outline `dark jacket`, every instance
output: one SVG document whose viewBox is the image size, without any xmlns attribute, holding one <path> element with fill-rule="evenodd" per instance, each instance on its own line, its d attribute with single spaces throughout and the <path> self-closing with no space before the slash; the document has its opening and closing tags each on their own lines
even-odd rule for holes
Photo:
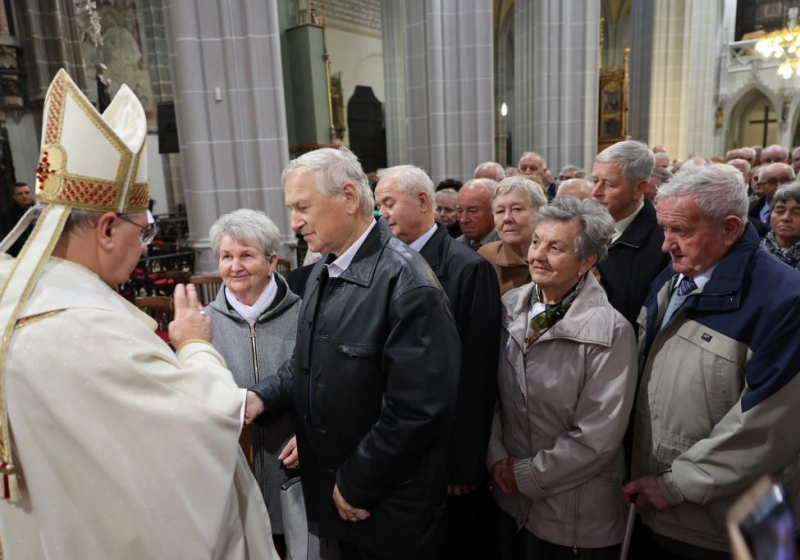
<svg viewBox="0 0 800 560">
<path fill-rule="evenodd" d="M 443 226 L 439 227 L 420 252 L 436 275 L 449 300 L 456 322 L 461 343 L 461 367 L 455 423 L 453 431 L 449 464 L 449 483 L 477 486 L 486 479 L 485 462 L 497 391 L 497 367 L 499 356 L 501 310 L 497 278 L 491 264 L 470 248 L 453 240 Z"/>
<path fill-rule="evenodd" d="M 620 237 L 609 248 L 607 257 L 596 265 L 601 275 L 601 282 L 607 293 L 609 301 L 630 323 L 636 330 L 638 316 L 653 280 L 670 262 L 669 255 L 660 250 L 664 240 L 663 229 L 657 224 L 655 208 L 649 200 L 644 200 L 644 206 L 636 217 L 628 226 Z"/>
<path fill-rule="evenodd" d="M 446 496 L 449 437 L 455 411 L 461 350 L 457 330 L 445 295 L 428 265 L 418 253 L 394 238 L 384 220 L 380 218 L 341 277 L 328 279 L 325 259 L 315 265 L 301 306 L 294 356 L 283 365 L 276 376 L 268 378 L 254 388 L 270 413 L 278 413 L 287 406 L 294 406 L 303 488 L 308 518 L 319 522 L 321 535 L 349 542 L 364 549 L 404 558 L 417 557 L 432 549 L 441 526 Z M 340 519 L 332 498 L 335 483 L 348 504 L 371 511 L 369 519 L 355 523 Z"/>
<path fill-rule="evenodd" d="M 13 201 L 10 207 L 0 218 L 0 233 L 4 239 L 17 224 L 28 210 L 28 208 L 22 208 Z M 9 249 L 8 254 L 14 257 L 18 255 L 28 238 L 35 224 L 31 223 Z"/>
<path fill-rule="evenodd" d="M 765 198 L 760 198 L 749 204 L 748 215 L 749 222 L 754 226 L 760 238 L 764 238 L 771 229 L 770 226 L 761 221 L 760 213 L 765 204 L 767 203 Z"/>
</svg>

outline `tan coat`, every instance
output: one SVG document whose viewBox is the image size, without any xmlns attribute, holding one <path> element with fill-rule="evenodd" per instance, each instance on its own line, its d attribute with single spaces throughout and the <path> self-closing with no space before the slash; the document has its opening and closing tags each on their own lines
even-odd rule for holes
<svg viewBox="0 0 800 560">
<path fill-rule="evenodd" d="M 499 365 L 500 402 L 495 415 L 487 462 L 488 467 L 507 457 L 515 457 L 514 472 L 519 493 L 504 496 L 496 486 L 493 491 L 497 503 L 522 526 L 539 538 L 558 545 L 591 548 L 610 546 L 622 542 L 625 525 L 621 487 L 624 474 L 624 455 L 622 443 L 633 403 L 637 374 L 636 344 L 631 326 L 608 302 L 605 293 L 593 276 L 589 275 L 567 315 L 526 350 L 525 343 L 530 298 L 535 284 L 530 284 L 504 295 L 503 350 Z"/>
<path fill-rule="evenodd" d="M 508 245 L 501 241 L 497 241 L 485 245 L 478 250 L 479 254 L 490 262 L 494 268 L 497 275 L 500 288 L 501 295 L 505 294 L 511 290 L 522 286 L 532 281 L 529 270 L 528 263 L 524 260 Z"/>
</svg>

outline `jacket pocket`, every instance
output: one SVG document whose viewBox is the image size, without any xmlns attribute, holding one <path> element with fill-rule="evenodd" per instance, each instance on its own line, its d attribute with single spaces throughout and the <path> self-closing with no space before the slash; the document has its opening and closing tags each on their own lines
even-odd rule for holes
<svg viewBox="0 0 800 560">
<path fill-rule="evenodd" d="M 374 347 L 369 347 L 351 344 L 341 344 L 337 346 L 338 352 L 347 356 L 350 358 L 369 358 L 377 356 L 379 349 Z"/>
</svg>

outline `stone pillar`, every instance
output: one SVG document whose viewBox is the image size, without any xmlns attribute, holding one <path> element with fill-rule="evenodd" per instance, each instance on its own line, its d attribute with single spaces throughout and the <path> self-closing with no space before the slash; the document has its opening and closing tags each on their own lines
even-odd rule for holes
<svg viewBox="0 0 800 560">
<path fill-rule="evenodd" d="M 653 3 L 648 1 L 633 1 L 631 7 L 631 44 L 628 113 L 628 134 L 633 139 L 648 142 L 650 110 L 652 53 L 653 45 L 653 18 L 654 12 Z"/>
<path fill-rule="evenodd" d="M 565 164 L 575 164 L 589 169 L 596 154 L 598 129 L 598 75 L 600 0 L 539 0 L 515 2 L 515 122 L 513 144 L 515 160 L 522 152 L 532 150 L 542 154 L 547 160 L 549 168 L 555 173 Z"/>
<path fill-rule="evenodd" d="M 190 241 L 201 253 L 196 267 L 202 272 L 217 271 L 217 265 L 210 252 L 208 233 L 210 226 L 223 214 L 242 207 L 265 211 L 282 232 L 282 256 L 291 256 L 285 244 L 293 244 L 294 240 L 280 182 L 280 173 L 288 162 L 288 148 L 280 48 L 277 3 L 260 0 L 238 0 L 234 2 L 198 2 L 194 0 L 165 0 L 170 33 L 175 98 L 185 198 L 189 217 Z"/>
<path fill-rule="evenodd" d="M 449 177 L 463 180 L 470 178 L 479 163 L 492 160 L 494 135 L 493 124 L 494 103 L 493 86 L 493 29 L 491 0 L 404 0 L 405 33 L 404 44 L 406 114 L 407 120 L 407 162 L 422 167 L 430 173 L 435 183 Z"/>
<path fill-rule="evenodd" d="M 688 0 L 655 0 L 652 32 L 653 38 L 649 127 L 649 144 L 664 145 L 671 156 L 683 159 L 690 154 L 709 156 L 715 155 L 715 114 L 717 91 L 715 83 L 721 47 L 719 29 L 722 23 L 722 10 L 719 2 L 692 2 Z"/>
<path fill-rule="evenodd" d="M 405 71 L 405 29 L 404 4 L 399 1 L 382 1 L 381 6 L 385 93 L 385 115 L 387 158 L 389 166 L 393 166 L 408 163 L 407 149 Z"/>
</svg>

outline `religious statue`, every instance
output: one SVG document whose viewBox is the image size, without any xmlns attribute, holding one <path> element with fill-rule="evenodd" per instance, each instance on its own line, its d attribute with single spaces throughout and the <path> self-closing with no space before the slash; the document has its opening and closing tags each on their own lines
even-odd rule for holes
<svg viewBox="0 0 800 560">
<path fill-rule="evenodd" d="M 109 90 L 111 82 L 104 74 L 107 69 L 106 65 L 102 63 L 98 63 L 95 67 L 96 72 L 97 94 L 97 103 L 99 112 L 103 113 L 110 103 L 111 99 Z"/>
<path fill-rule="evenodd" d="M 718 130 L 723 127 L 724 116 L 724 112 L 722 106 L 717 106 L 715 113 L 715 128 Z"/>
</svg>

